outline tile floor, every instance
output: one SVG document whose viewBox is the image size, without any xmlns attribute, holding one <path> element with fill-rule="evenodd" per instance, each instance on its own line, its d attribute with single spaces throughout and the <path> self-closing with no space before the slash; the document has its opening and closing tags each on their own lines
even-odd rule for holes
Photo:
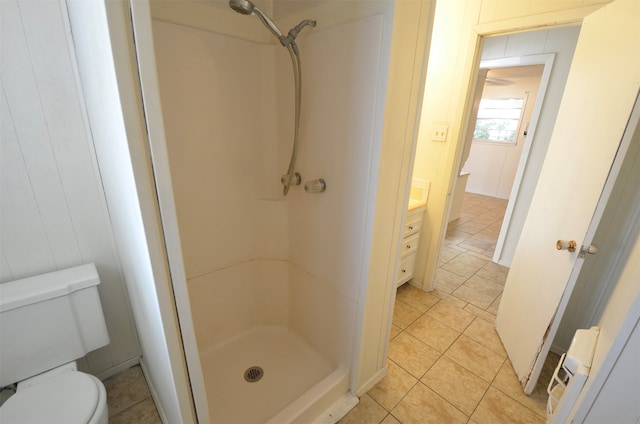
<svg viewBox="0 0 640 424">
<path fill-rule="evenodd" d="M 141 424 L 161 424 L 160 418 L 153 401 L 145 379 L 140 366 L 135 366 L 103 381 L 107 391 L 107 401 L 109 412 L 109 424 L 128 424 L 132 423 Z"/>
<path fill-rule="evenodd" d="M 507 201 L 468 193 L 464 197 L 463 208 L 460 218 L 449 225 L 436 277 L 436 291 L 428 293 L 406 284 L 398 289 L 396 300 L 387 362 L 388 375 L 362 397 L 359 404 L 341 420 L 340 424 L 363 423 L 403 424 L 456 423 L 497 424 L 504 423 L 545 423 L 546 385 L 559 358 L 550 354 L 538 386 L 530 397 L 524 394 L 494 328 L 496 313 L 508 269 L 491 262 Z"/>
</svg>

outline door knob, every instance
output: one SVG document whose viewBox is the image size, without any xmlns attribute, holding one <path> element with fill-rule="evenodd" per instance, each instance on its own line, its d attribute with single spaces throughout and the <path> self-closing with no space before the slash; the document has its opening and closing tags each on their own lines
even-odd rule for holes
<svg viewBox="0 0 640 424">
<path fill-rule="evenodd" d="M 598 250 L 598 248 L 596 244 L 591 244 L 588 246 L 582 246 L 579 252 L 578 258 L 584 258 L 588 254 L 593 255 L 597 254 Z"/>
<path fill-rule="evenodd" d="M 574 240 L 567 241 L 565 240 L 558 240 L 556 243 L 556 249 L 559 250 L 567 250 L 570 252 L 575 252 L 577 245 L 576 241 Z"/>
</svg>

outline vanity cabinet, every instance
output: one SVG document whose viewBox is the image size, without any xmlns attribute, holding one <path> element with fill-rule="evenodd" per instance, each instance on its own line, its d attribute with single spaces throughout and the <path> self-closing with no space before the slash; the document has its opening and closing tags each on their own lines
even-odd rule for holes
<svg viewBox="0 0 640 424">
<path fill-rule="evenodd" d="M 421 205 L 422 206 L 410 208 L 407 213 L 406 220 L 404 227 L 400 248 L 400 262 L 396 277 L 397 287 L 408 281 L 413 277 L 414 268 L 415 264 L 416 252 L 418 248 L 420 234 L 420 230 L 422 225 L 425 206 Z"/>
</svg>

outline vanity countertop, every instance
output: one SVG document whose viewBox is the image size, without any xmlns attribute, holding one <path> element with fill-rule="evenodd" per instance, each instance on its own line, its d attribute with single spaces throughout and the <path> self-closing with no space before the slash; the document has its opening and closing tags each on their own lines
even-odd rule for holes
<svg viewBox="0 0 640 424">
<path fill-rule="evenodd" d="M 422 199 L 418 199 L 410 198 L 409 201 L 408 207 L 408 211 L 412 211 L 417 209 L 426 207 L 426 201 Z"/>
</svg>

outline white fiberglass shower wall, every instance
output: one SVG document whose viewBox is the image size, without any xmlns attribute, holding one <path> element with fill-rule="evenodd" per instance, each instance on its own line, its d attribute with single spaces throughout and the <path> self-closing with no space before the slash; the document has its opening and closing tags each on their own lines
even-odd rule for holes
<svg viewBox="0 0 640 424">
<path fill-rule="evenodd" d="M 305 18 L 319 21 L 315 29 L 306 29 L 297 40 L 302 61 L 303 98 L 297 168 L 303 182 L 322 177 L 327 183 L 326 193 L 308 195 L 301 186 L 293 187 L 284 198 L 279 177 L 286 171 L 293 138 L 294 108 L 293 77 L 289 55 L 271 36 L 256 17 L 236 15 L 224 1 L 204 2 L 150 2 L 158 87 L 166 145 L 150 132 L 153 150 L 166 150 L 166 164 L 155 162 L 157 175 L 166 173 L 170 188 L 157 179 L 166 233 L 175 232 L 175 245 L 169 248 L 173 279 L 178 293 L 184 288 L 188 302 L 177 294 L 179 313 L 190 310 L 192 328 L 183 331 L 198 416 L 202 422 L 309 422 L 349 392 L 359 330 L 358 310 L 366 285 L 378 161 L 381 138 L 393 13 L 392 2 L 325 2 L 256 4 L 273 14 L 284 32 Z M 259 366 L 265 375 L 255 384 L 243 379 L 245 368 Z M 304 10 L 286 10 L 303 4 Z M 166 197 L 175 199 L 167 208 Z M 149 88 L 143 85 L 147 102 Z"/>
</svg>

